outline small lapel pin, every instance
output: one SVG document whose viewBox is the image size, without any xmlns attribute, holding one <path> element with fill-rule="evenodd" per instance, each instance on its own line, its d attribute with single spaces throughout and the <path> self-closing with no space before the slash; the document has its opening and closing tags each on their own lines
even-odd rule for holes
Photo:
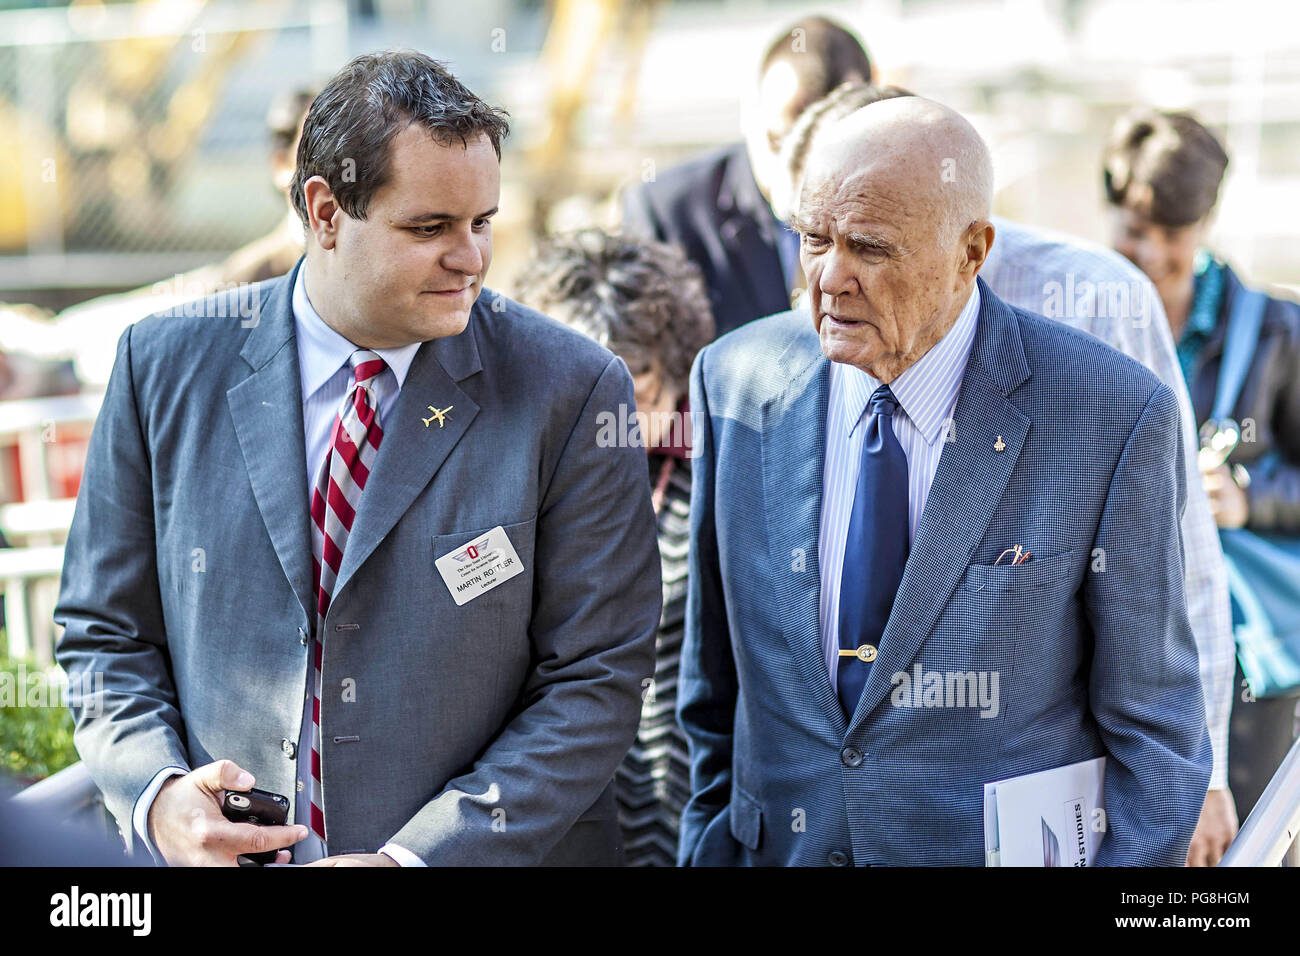
<svg viewBox="0 0 1300 956">
<path fill-rule="evenodd" d="M 1005 450 L 1007 446 L 1003 441 L 1001 435 L 997 435 L 997 440 L 994 445 L 994 451 L 1001 452 Z"/>
<path fill-rule="evenodd" d="M 440 428 L 444 427 L 446 419 L 445 416 L 451 411 L 454 406 L 448 406 L 447 408 L 439 410 L 433 406 L 427 406 L 428 410 L 433 413 L 430 417 L 421 419 L 426 428 L 430 427 L 431 423 L 436 420 Z"/>
</svg>

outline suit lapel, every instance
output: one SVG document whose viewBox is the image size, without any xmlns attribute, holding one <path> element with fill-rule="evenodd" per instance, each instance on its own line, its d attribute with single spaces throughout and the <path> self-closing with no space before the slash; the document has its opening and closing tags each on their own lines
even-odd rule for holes
<svg viewBox="0 0 1300 956">
<path fill-rule="evenodd" d="M 427 485 L 476 418 L 479 407 L 457 383 L 482 369 L 475 333 L 480 307 L 476 304 L 467 327 L 460 335 L 426 342 L 416 353 L 388 421 L 382 423 L 384 435 L 349 535 L 333 594 L 335 600 L 358 570 Z M 453 407 L 442 427 L 435 421 L 426 426 L 423 419 L 429 417 L 428 406 Z M 493 295 L 484 288 L 479 299 L 480 304 Z"/>
<path fill-rule="evenodd" d="M 280 563 L 309 620 L 314 620 L 310 518 L 306 488 L 302 393 L 290 293 L 300 264 L 274 287 L 240 354 L 253 370 L 249 377 L 226 392 L 234 426 L 257 506 Z M 473 422 L 480 407 L 456 384 L 482 369 L 474 330 L 480 307 L 476 305 L 467 328 L 461 335 L 426 342 L 416 354 L 388 422 L 383 422 L 385 435 L 372 472 L 350 535 L 334 590 L 336 598 L 359 567 L 410 506 Z M 443 428 L 423 426 L 427 405 L 436 403 L 439 408 L 454 407 Z"/>
<path fill-rule="evenodd" d="M 851 723 L 863 720 L 892 691 L 892 674 L 906 671 L 948 603 L 998 507 L 1029 432 L 1030 419 L 1007 398 L 1030 375 L 1014 313 L 980 281 L 981 307 L 978 326 L 953 417 L 952 438 L 943 449 L 880 648 Z M 994 447 L 999 435 L 1006 448 L 999 453 Z"/>
<path fill-rule="evenodd" d="M 242 382 L 227 391 L 228 404 L 256 503 L 279 561 L 309 620 L 314 617 L 315 602 L 312 596 L 311 543 L 306 480 L 301 383 L 293 326 L 291 294 L 298 267 L 276 283 L 240 354 L 254 371 Z"/>
<path fill-rule="evenodd" d="M 841 733 L 846 720 L 830 681 L 823 654 L 820 624 L 820 572 L 818 554 L 830 364 L 823 355 L 816 335 L 801 334 L 782 357 L 788 387 L 762 406 L 762 472 L 773 603 L 780 608 L 782 631 L 795 664 L 802 670 L 810 696 Z"/>
</svg>

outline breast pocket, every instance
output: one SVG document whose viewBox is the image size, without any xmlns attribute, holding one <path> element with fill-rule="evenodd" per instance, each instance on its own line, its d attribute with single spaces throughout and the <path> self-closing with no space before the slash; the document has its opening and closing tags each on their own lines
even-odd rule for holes
<svg viewBox="0 0 1300 956">
<path fill-rule="evenodd" d="M 535 517 L 527 520 L 500 525 L 522 568 L 516 573 L 504 573 L 499 561 L 461 580 L 447 580 L 437 567 L 438 561 L 449 555 L 456 555 L 450 563 L 454 568 L 457 557 L 467 564 L 477 559 L 479 550 L 496 526 L 472 528 L 432 536 L 431 569 L 442 591 L 439 602 L 451 619 L 467 625 L 491 618 L 493 625 L 526 624 L 531 610 L 536 521 Z M 465 587 L 463 603 L 457 604 L 452 589 Z"/>
<path fill-rule="evenodd" d="M 1073 550 L 1030 559 L 1022 565 L 969 565 L 951 598 L 938 631 L 953 631 L 960 638 L 953 644 L 954 652 L 974 662 L 974 669 L 1004 667 L 1009 663 L 1008 652 L 1024 634 L 1043 634 L 1057 631 L 1075 599 L 1079 571 Z"/>
<path fill-rule="evenodd" d="M 977 591 L 1012 591 L 1048 588 L 1068 580 L 1072 572 L 1074 551 L 1069 550 L 1041 557 L 1032 555 L 1028 561 L 1015 566 L 1007 562 L 997 565 L 983 565 L 975 564 L 968 566 L 960 584 L 961 589 Z"/>
</svg>

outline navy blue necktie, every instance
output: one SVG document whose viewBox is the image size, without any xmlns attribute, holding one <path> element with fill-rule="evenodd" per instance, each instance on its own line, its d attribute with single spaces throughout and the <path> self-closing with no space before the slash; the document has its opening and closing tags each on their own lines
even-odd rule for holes
<svg viewBox="0 0 1300 956">
<path fill-rule="evenodd" d="M 909 498 L 907 460 L 893 430 L 893 418 L 899 404 L 887 385 L 882 385 L 870 396 L 860 469 L 846 541 L 840 591 L 839 618 L 839 649 L 858 652 L 854 656 L 840 655 L 837 676 L 837 693 L 847 715 L 851 718 L 866 682 L 901 580 L 909 549 Z"/>
</svg>

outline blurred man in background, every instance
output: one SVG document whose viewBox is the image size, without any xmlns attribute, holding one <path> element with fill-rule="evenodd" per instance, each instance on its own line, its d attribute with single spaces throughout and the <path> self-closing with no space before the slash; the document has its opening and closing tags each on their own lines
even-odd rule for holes
<svg viewBox="0 0 1300 956">
<path fill-rule="evenodd" d="M 792 291 L 804 286 L 798 262 L 798 238 L 773 214 L 770 202 L 772 183 L 781 177 L 779 162 L 781 142 L 803 109 L 845 81 L 869 82 L 874 78 L 871 63 L 859 40 L 842 25 L 818 15 L 797 21 L 773 40 L 762 60 L 755 95 L 744 105 L 744 141 L 686 163 L 627 193 L 624 199 L 624 229 L 630 233 L 680 245 L 705 276 L 718 336 L 755 319 L 790 308 Z"/>
</svg>

